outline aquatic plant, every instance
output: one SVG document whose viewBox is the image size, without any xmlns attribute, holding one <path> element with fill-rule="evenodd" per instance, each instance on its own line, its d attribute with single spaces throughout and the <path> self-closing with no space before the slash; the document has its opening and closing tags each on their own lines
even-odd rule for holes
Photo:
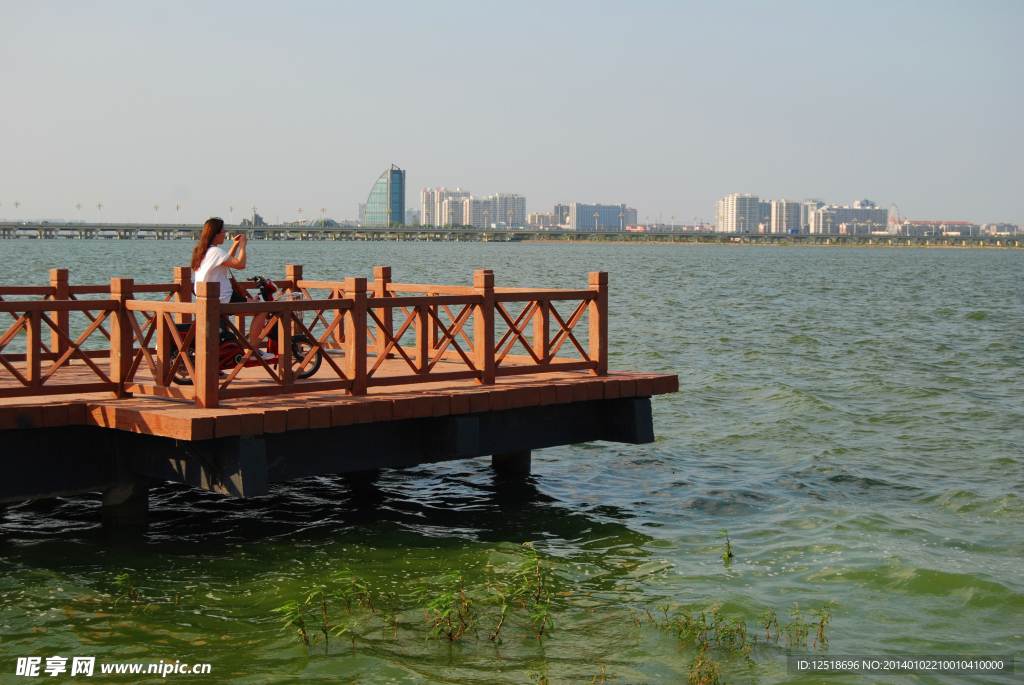
<svg viewBox="0 0 1024 685">
<path fill-rule="evenodd" d="M 117 576 L 113 579 L 114 584 L 117 588 L 120 594 L 115 601 L 115 607 L 120 599 L 129 599 L 133 604 L 137 605 L 141 599 L 141 594 L 133 584 L 129 573 L 124 573 Z"/>
<path fill-rule="evenodd" d="M 394 592 L 380 593 L 381 600 L 387 602 L 386 607 L 381 614 L 381 618 L 385 625 L 385 628 L 393 628 L 393 637 L 397 642 L 399 623 L 398 613 L 395 603 L 396 595 Z"/>
<path fill-rule="evenodd" d="M 711 612 L 711 620 L 710 629 L 713 633 L 718 647 L 724 647 L 734 654 L 748 657 L 751 647 L 747 640 L 747 630 L 744 622 L 738 618 L 728 618 L 723 616 L 717 604 L 713 604 Z"/>
<path fill-rule="evenodd" d="M 271 611 L 282 614 L 281 619 L 284 624 L 281 629 L 283 631 L 293 626 L 297 631 L 301 642 L 308 647 L 309 643 L 309 639 L 306 632 L 304 617 L 302 613 L 301 605 L 296 600 L 290 600 L 283 605 Z"/>
<path fill-rule="evenodd" d="M 690 685 L 720 685 L 720 669 L 718 663 L 713 660 L 709 655 L 709 645 L 705 642 L 701 647 L 698 653 L 689 664 L 689 681 Z"/>
<path fill-rule="evenodd" d="M 551 633 L 555 628 L 554 622 L 550 615 L 550 597 L 545 595 L 544 599 L 535 603 L 531 609 L 530 618 L 537 632 L 536 638 L 550 637 Z"/>
<path fill-rule="evenodd" d="M 812 610 L 812 615 L 818 618 L 817 622 L 812 624 L 815 628 L 815 639 L 813 645 L 814 646 L 824 650 L 827 644 L 827 640 L 825 634 L 825 628 L 831 619 L 831 610 L 835 600 L 831 600 L 823 605 L 820 609 Z"/>
<path fill-rule="evenodd" d="M 546 635 L 549 637 L 555 626 L 549 612 L 550 606 L 550 591 L 548 585 L 548 575 L 542 564 L 540 556 L 531 542 L 526 542 L 521 546 L 526 558 L 517 564 L 514 575 L 514 582 L 519 589 L 517 593 L 524 607 L 530 610 L 530 619 L 536 630 L 536 638 L 540 639 Z"/>
<path fill-rule="evenodd" d="M 332 595 L 345 603 L 348 613 L 351 613 L 351 605 L 352 599 L 356 599 L 361 607 L 368 608 L 373 614 L 374 610 L 369 588 L 358 580 L 349 567 L 335 573 L 331 578 L 339 587 Z"/>
<path fill-rule="evenodd" d="M 792 647 L 800 645 L 805 646 L 809 635 L 809 628 L 804 620 L 800 611 L 798 603 L 794 602 L 795 610 L 790 614 L 794 620 L 783 628 L 781 632 L 785 634 L 787 639 L 787 645 Z"/>
<path fill-rule="evenodd" d="M 318 629 L 323 633 L 325 640 L 325 655 L 329 650 L 329 643 L 330 627 L 326 599 L 325 586 L 316 585 L 314 590 L 308 595 L 305 605 L 318 599 L 321 607 L 322 617 L 322 624 Z"/>
<path fill-rule="evenodd" d="M 496 641 L 500 644 L 499 633 L 510 611 L 510 598 L 515 598 L 518 588 L 510 585 L 503 591 L 495 589 L 494 594 L 490 594 L 485 601 L 492 603 L 497 605 L 497 621 L 492 631 L 488 630 L 489 634 L 488 641 Z"/>
<path fill-rule="evenodd" d="M 526 673 L 536 685 L 550 685 L 550 682 L 548 678 L 548 668 L 546 664 L 543 664 L 538 671 L 527 671 Z"/>
<path fill-rule="evenodd" d="M 350 637 L 353 651 L 355 650 L 355 640 L 356 638 L 355 629 L 358 623 L 356 619 L 351 619 L 344 625 L 335 625 L 331 630 L 331 634 L 337 637 L 347 633 Z"/>
<path fill-rule="evenodd" d="M 704 611 L 697 614 L 691 614 L 687 612 L 676 616 L 676 623 L 681 647 L 688 644 L 699 648 L 707 643 L 708 624 Z"/>
<path fill-rule="evenodd" d="M 759 625 L 763 625 L 766 631 L 766 642 L 771 640 L 770 628 L 774 625 L 776 631 L 775 640 L 777 643 L 779 635 L 779 629 L 776 612 L 769 608 L 759 619 Z"/>
<path fill-rule="evenodd" d="M 726 541 L 726 549 L 722 556 L 723 560 L 727 562 L 733 558 L 734 556 L 731 546 L 731 542 L 728 533 L 727 529 L 718 530 L 717 537 L 720 539 L 724 537 Z"/>
<path fill-rule="evenodd" d="M 476 622 L 476 612 L 473 606 L 473 601 L 466 592 L 462 575 L 459 571 L 449 571 L 438 580 L 442 590 L 433 592 L 423 586 L 414 591 L 424 606 L 424 612 L 430 627 L 429 637 L 437 639 L 444 638 L 452 642 L 461 638 Z"/>
</svg>

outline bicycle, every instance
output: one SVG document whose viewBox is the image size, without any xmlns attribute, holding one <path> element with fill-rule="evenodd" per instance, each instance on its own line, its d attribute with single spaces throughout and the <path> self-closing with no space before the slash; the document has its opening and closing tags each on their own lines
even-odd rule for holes
<svg viewBox="0 0 1024 685">
<path fill-rule="evenodd" d="M 221 322 L 220 327 L 219 366 L 222 375 L 229 372 L 242 362 L 247 350 L 238 340 L 237 336 L 233 333 Z M 313 358 L 300 373 L 294 373 L 313 347 L 306 335 L 294 335 L 292 339 L 292 366 L 294 378 L 305 379 L 312 377 L 319 369 L 322 363 L 322 352 L 317 348 Z M 302 300 L 302 295 L 298 293 L 286 294 L 274 299 L 277 288 L 272 280 L 259 276 L 255 276 L 250 279 L 256 284 L 264 302 Z M 179 351 L 175 349 L 172 353 L 169 362 L 175 371 L 172 380 L 176 385 L 193 385 L 193 381 L 185 364 L 178 362 Z M 277 337 L 268 338 L 267 351 L 273 358 L 264 360 L 267 364 L 280 365 Z M 191 342 L 186 351 L 189 362 L 195 369 L 195 343 Z M 176 323 L 175 327 L 181 336 L 186 336 L 193 323 Z M 244 363 L 244 368 L 261 366 L 261 362 L 250 354 L 250 358 Z M 303 312 L 294 312 L 293 315 L 301 319 Z"/>
</svg>

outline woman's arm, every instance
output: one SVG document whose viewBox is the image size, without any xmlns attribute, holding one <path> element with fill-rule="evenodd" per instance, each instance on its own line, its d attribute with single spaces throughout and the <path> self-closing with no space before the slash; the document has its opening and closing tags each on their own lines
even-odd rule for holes
<svg viewBox="0 0 1024 685">
<path fill-rule="evenodd" d="M 233 239 L 233 243 L 228 253 L 229 258 L 223 263 L 229 268 L 243 270 L 246 265 L 246 251 L 247 237 L 243 234 L 236 234 Z M 237 250 L 238 256 L 234 257 Z"/>
</svg>

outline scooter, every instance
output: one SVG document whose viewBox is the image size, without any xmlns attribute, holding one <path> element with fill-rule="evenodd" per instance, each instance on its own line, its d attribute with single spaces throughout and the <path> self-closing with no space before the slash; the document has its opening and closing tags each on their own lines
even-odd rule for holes
<svg viewBox="0 0 1024 685">
<path fill-rule="evenodd" d="M 222 321 L 220 327 L 219 367 L 223 376 L 242 362 L 247 350 Z M 291 342 L 293 370 L 297 370 L 313 346 L 305 335 L 294 335 Z M 184 363 L 178 361 L 178 350 L 174 350 L 169 361 L 174 371 L 172 381 L 179 385 L 192 385 L 193 381 Z M 272 280 L 259 276 L 250 278 L 255 284 L 264 302 L 273 302 L 277 288 Z M 318 371 L 322 363 L 322 353 L 317 349 L 312 359 L 296 377 L 302 380 L 311 377 Z M 268 339 L 267 351 L 273 358 L 264 360 L 267 364 L 278 365 L 281 361 L 276 337 L 272 336 Z M 191 328 L 192 323 L 176 323 L 175 326 L 180 336 L 184 337 Z M 188 359 L 195 369 L 195 343 L 191 342 L 187 350 Z M 250 354 L 250 358 L 244 363 L 245 368 L 261 366 L 261 363 Z M 278 297 L 276 301 L 302 299 L 300 294 L 292 294 Z M 301 316 L 301 311 L 294 314 Z"/>
</svg>

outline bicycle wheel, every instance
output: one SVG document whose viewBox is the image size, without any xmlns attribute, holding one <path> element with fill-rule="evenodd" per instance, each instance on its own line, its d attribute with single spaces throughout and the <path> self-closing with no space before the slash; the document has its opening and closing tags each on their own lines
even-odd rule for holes
<svg viewBox="0 0 1024 685">
<path fill-rule="evenodd" d="M 179 385 L 193 385 L 193 381 L 183 360 L 177 366 L 172 378 L 172 382 Z M 195 347 L 191 345 L 187 349 L 187 358 L 194 370 L 195 367 Z M 171 352 L 170 360 L 169 361 L 172 368 L 179 358 L 179 351 L 176 349 Z"/>
<path fill-rule="evenodd" d="M 305 379 L 313 376 L 319 369 L 322 363 L 322 354 L 318 348 L 313 358 L 305 366 L 301 373 L 297 373 L 299 366 L 308 354 L 314 347 L 304 335 L 300 335 L 292 337 L 292 349 L 293 353 L 292 372 L 300 379 Z"/>
</svg>

